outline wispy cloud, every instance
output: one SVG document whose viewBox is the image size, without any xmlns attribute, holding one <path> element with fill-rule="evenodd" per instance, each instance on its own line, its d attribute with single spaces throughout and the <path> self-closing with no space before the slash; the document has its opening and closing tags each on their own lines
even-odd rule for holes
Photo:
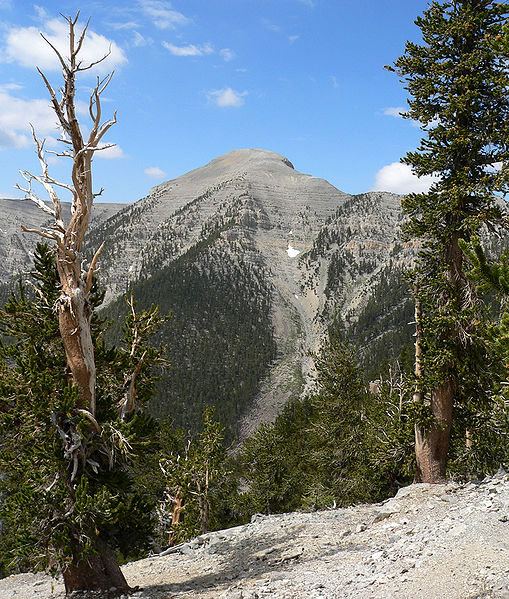
<svg viewBox="0 0 509 599">
<path fill-rule="evenodd" d="M 339 83 L 336 77 L 337 76 L 331 76 L 331 79 L 333 87 L 337 89 L 338 87 L 339 89 Z"/>
<path fill-rule="evenodd" d="M 133 30 L 133 35 L 132 40 L 131 42 L 134 47 L 141 47 L 146 46 L 153 43 L 153 39 L 145 37 L 136 30 Z"/>
<path fill-rule="evenodd" d="M 180 46 L 175 45 L 168 42 L 162 42 L 162 45 L 172 54 L 176 56 L 181 56 L 185 57 L 192 56 L 199 56 L 208 55 L 214 53 L 214 49 L 209 43 L 201 45 L 197 45 L 191 44 Z"/>
<path fill-rule="evenodd" d="M 12 0 L 0 0 L 0 9 L 8 9 L 12 8 Z"/>
<path fill-rule="evenodd" d="M 153 166 L 145 169 L 144 168 L 144 173 L 148 176 L 155 179 L 162 179 L 166 177 L 166 173 L 162 169 L 158 167 Z"/>
<path fill-rule="evenodd" d="M 316 3 L 315 0 L 299 0 L 297 1 L 313 9 Z"/>
<path fill-rule="evenodd" d="M 300 36 L 295 34 L 289 35 L 287 33 L 281 26 L 267 19 L 262 19 L 261 23 L 264 28 L 277 34 L 281 34 L 287 38 L 290 44 L 292 44 L 299 39 Z"/>
<path fill-rule="evenodd" d="M 134 21 L 128 21 L 126 22 L 111 22 L 110 21 L 109 26 L 116 30 L 127 30 L 138 29 L 140 28 L 140 24 L 138 22 Z"/>
<path fill-rule="evenodd" d="M 278 25 L 266 19 L 262 19 L 262 25 L 267 29 L 276 33 L 280 33 L 282 28 Z"/>
<path fill-rule="evenodd" d="M 403 118 L 402 113 L 406 112 L 405 108 L 403 107 L 388 107 L 383 110 L 383 114 L 389 116 L 391 116 L 397 118 Z"/>
<path fill-rule="evenodd" d="M 407 112 L 408 109 L 403 107 L 388 107 L 383 110 L 383 115 L 390 116 L 394 118 L 403 119 L 402 114 Z M 409 118 L 408 122 L 416 127 L 420 126 L 420 122 L 410 119 Z"/>
<path fill-rule="evenodd" d="M 395 162 L 385 166 L 377 172 L 374 183 L 371 189 L 374 191 L 385 191 L 402 194 L 427 192 L 432 184 L 440 179 L 436 176 L 424 176 L 420 178 L 413 174 L 410 166 L 399 162 Z"/>
<path fill-rule="evenodd" d="M 245 104 L 244 97 L 248 95 L 248 91 L 241 92 L 235 91 L 230 87 L 229 87 L 218 90 L 212 90 L 207 95 L 208 101 L 219 107 L 239 107 Z"/>
<path fill-rule="evenodd" d="M 175 56 L 188 57 L 195 57 L 216 54 L 216 51 L 211 43 L 199 44 L 192 44 L 176 45 L 165 41 L 161 43 L 169 52 Z M 235 54 L 230 48 L 223 48 L 217 52 L 225 62 L 229 62 L 235 58 Z"/>
<path fill-rule="evenodd" d="M 178 26 L 187 24 L 192 21 L 181 13 L 173 9 L 172 5 L 168 2 L 163 0 L 139 0 L 138 4 L 141 10 L 146 16 L 150 18 L 155 26 L 160 29 L 174 29 Z"/>
<path fill-rule="evenodd" d="M 229 62 L 234 59 L 236 55 L 235 54 L 231 49 L 227 48 L 224 48 L 219 51 L 220 56 L 224 59 L 225 62 Z"/>
<path fill-rule="evenodd" d="M 55 53 L 49 45 L 43 40 L 37 27 L 14 27 L 8 30 L 4 39 L 4 44 L 0 51 L 0 61 L 17 63 L 22 66 L 31 68 L 37 66 L 44 70 L 59 70 L 61 66 Z M 127 58 L 121 48 L 113 41 L 89 29 L 81 52 L 81 58 L 85 64 L 96 61 L 108 54 L 107 58 L 90 71 L 84 71 L 93 75 L 108 72 L 127 62 Z M 47 38 L 65 57 L 68 52 L 68 26 L 62 19 L 52 19 L 45 22 L 42 27 L 42 31 Z M 77 30 L 78 35 L 82 32 Z"/>
</svg>

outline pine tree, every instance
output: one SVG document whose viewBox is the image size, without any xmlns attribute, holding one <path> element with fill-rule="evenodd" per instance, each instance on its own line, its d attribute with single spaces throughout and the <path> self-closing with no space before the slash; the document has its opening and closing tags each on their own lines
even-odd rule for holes
<svg viewBox="0 0 509 599">
<path fill-rule="evenodd" d="M 4 569 L 10 571 L 51 567 L 62 572 L 68 592 L 76 587 L 127 590 L 126 582 L 118 566 L 115 551 L 119 550 L 125 555 L 133 555 L 147 547 L 154 523 L 152 502 L 134 486 L 132 467 L 138 451 L 149 448 L 154 423 L 140 410 L 153 389 L 152 366 L 162 362 L 161 349 L 147 347 L 147 338 L 163 321 L 154 308 L 150 313 L 137 314 L 132 304 L 123 347 L 106 347 L 103 337 L 107 324 L 92 313 L 91 328 L 98 368 L 97 387 L 97 408 L 95 418 L 81 408 L 78 391 L 69 378 L 65 352 L 54 307 L 60 293 L 54 253 L 43 245 L 37 245 L 34 269 L 27 284 L 21 284 L 0 312 L 0 460 L 2 503 L 0 509 L 0 519 L 3 523 L 1 557 Z M 126 396 L 132 397 L 133 372 L 136 372 L 137 408 L 124 415 L 122 411 Z M 90 303 L 95 309 L 105 295 L 94 281 L 90 294 Z"/>
<path fill-rule="evenodd" d="M 159 463 L 164 485 L 163 498 L 160 502 L 158 510 L 162 540 L 170 545 L 198 534 L 208 533 L 214 513 L 220 509 L 218 494 L 229 473 L 226 458 L 227 449 L 224 443 L 225 430 L 215 418 L 215 410 L 207 406 L 204 411 L 201 431 L 193 438 L 186 438 L 181 431 L 167 431 L 171 438 L 169 443 L 164 439 Z"/>
<path fill-rule="evenodd" d="M 396 71 L 406 84 L 410 97 L 405 117 L 419 122 L 425 134 L 418 149 L 407 154 L 403 160 L 419 176 L 435 174 L 439 177 L 427 193 L 410 194 L 401 202 L 409 220 L 405 232 L 406 238 L 419 240 L 421 247 L 418 263 L 412 274 L 417 308 L 416 381 L 415 399 L 422 407 L 416 426 L 417 480 L 435 482 L 445 479 L 448 449 L 455 408 L 472 401 L 489 401 L 487 393 L 491 355 L 484 341 L 484 318 L 473 287 L 464 274 L 464 255 L 458 241 L 461 237 L 467 241 L 484 227 L 490 229 L 501 222 L 502 213 L 494 199 L 494 193 L 507 194 L 509 143 L 509 111 L 507 57 L 492 41 L 503 35 L 509 9 L 507 5 L 486 0 L 459 0 L 433 3 L 416 22 L 422 32 L 423 44 L 407 43 L 405 53 L 388 69 Z"/>
</svg>

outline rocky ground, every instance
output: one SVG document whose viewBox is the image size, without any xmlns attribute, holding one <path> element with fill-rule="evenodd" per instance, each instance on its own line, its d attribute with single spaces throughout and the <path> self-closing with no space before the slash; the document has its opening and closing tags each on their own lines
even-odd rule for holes
<svg viewBox="0 0 509 599">
<path fill-rule="evenodd" d="M 138 599 L 337 599 L 341 598 L 412 599 L 422 596 L 431 599 L 509 598 L 509 475 L 500 471 L 496 476 L 479 483 L 434 485 L 420 484 L 401 489 L 395 498 L 382 503 L 311 513 L 298 513 L 270 516 L 255 516 L 250 524 L 201 536 L 166 553 L 127 564 L 124 571 L 129 584 L 141 587 L 133 596 Z M 0 599 L 62 599 L 64 595 L 62 583 L 41 575 L 21 574 L 0 581 Z"/>
</svg>

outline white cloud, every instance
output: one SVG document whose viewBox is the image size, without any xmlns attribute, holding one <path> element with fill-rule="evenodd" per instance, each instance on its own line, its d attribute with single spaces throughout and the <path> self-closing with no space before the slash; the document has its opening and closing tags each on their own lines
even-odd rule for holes
<svg viewBox="0 0 509 599">
<path fill-rule="evenodd" d="M 184 25 L 190 22 L 190 19 L 186 17 L 181 13 L 173 9 L 169 2 L 162 0 L 139 0 L 139 5 L 141 9 L 152 21 L 154 25 L 160 29 L 174 29 L 179 25 Z"/>
<path fill-rule="evenodd" d="M 145 169 L 144 168 L 144 173 L 150 177 L 153 178 L 158 179 L 162 179 L 166 177 L 167 176 L 165 172 L 161 169 L 158 167 L 149 167 Z"/>
<path fill-rule="evenodd" d="M 201 56 L 211 54 L 215 51 L 209 43 L 199 46 L 192 44 L 181 46 L 177 46 L 168 42 L 162 42 L 162 45 L 174 55 L 177 56 Z"/>
<path fill-rule="evenodd" d="M 333 87 L 337 89 L 338 87 L 339 89 L 339 83 L 336 76 L 331 76 L 331 79 Z"/>
<path fill-rule="evenodd" d="M 375 177 L 375 182 L 371 189 L 374 191 L 385 191 L 402 194 L 427 192 L 433 182 L 439 181 L 437 176 L 424 176 L 419 178 L 413 174 L 410 166 L 399 162 L 395 162 L 385 166 L 379 170 Z"/>
<path fill-rule="evenodd" d="M 104 159 L 109 160 L 122 159 L 126 157 L 122 149 L 117 145 L 112 145 L 114 146 L 107 147 L 103 150 L 98 151 L 95 153 L 95 157 Z"/>
<path fill-rule="evenodd" d="M 301 3 L 311 8 L 314 8 L 315 4 L 315 1 L 313 0 L 297 0 Z"/>
<path fill-rule="evenodd" d="M 406 111 L 404 107 L 388 107 L 383 110 L 383 114 L 389 116 L 391 116 L 397 118 L 403 118 L 401 113 L 407 112 Z"/>
<path fill-rule="evenodd" d="M 6 91 L 15 91 L 23 89 L 23 86 L 19 84 L 15 83 L 8 83 L 4 84 L 0 84 L 0 92 L 5 90 Z"/>
<path fill-rule="evenodd" d="M 0 9 L 8 9 L 12 8 L 12 0 L 0 0 Z"/>
<path fill-rule="evenodd" d="M 229 87 L 223 89 L 210 91 L 207 95 L 208 100 L 219 107 L 240 107 L 245 103 L 244 98 L 248 93 L 247 91 L 242 92 L 238 92 Z"/>
<path fill-rule="evenodd" d="M 113 22 L 109 23 L 110 26 L 116 30 L 129 30 L 136 29 L 140 28 L 140 24 L 134 21 L 127 21 L 125 22 Z"/>
<path fill-rule="evenodd" d="M 389 116 L 400 119 L 403 119 L 402 113 L 406 113 L 408 109 L 403 107 L 388 107 L 383 110 L 383 115 Z M 416 127 L 420 127 L 420 123 L 418 121 L 410 119 L 405 119 L 412 125 Z"/>
<path fill-rule="evenodd" d="M 224 62 L 229 62 L 235 58 L 235 54 L 231 49 L 227 48 L 224 48 L 219 51 L 220 56 L 226 61 Z"/>
<path fill-rule="evenodd" d="M 28 122 L 31 121 L 39 135 L 43 135 L 51 133 L 57 134 L 58 130 L 56 122 L 56 117 L 49 105 L 49 101 L 41 99 L 25 100 L 9 94 L 4 85 L 0 90 L 0 148 L 13 147 L 17 148 L 26 147 L 31 144 L 31 136 Z"/>
<path fill-rule="evenodd" d="M 298 35 L 290 35 L 288 38 L 289 42 L 292 44 L 299 39 L 300 36 Z"/>
<path fill-rule="evenodd" d="M 146 38 L 142 35 L 136 30 L 133 31 L 132 45 L 135 47 L 141 47 L 146 46 L 152 43 L 152 39 L 150 38 Z"/>
<path fill-rule="evenodd" d="M 276 33 L 280 33 L 282 28 L 278 25 L 266 19 L 262 19 L 262 23 L 265 28 Z"/>
<path fill-rule="evenodd" d="M 60 64 L 54 51 L 42 38 L 38 27 L 15 27 L 10 29 L 5 36 L 5 46 L 0 51 L 0 61 L 9 62 L 15 62 L 25 67 L 33 68 L 37 66 L 44 70 L 60 70 Z M 80 57 L 84 64 L 90 63 L 98 60 L 110 52 L 106 59 L 90 71 L 93 75 L 109 72 L 128 61 L 122 49 L 114 42 L 88 28 Z M 52 19 L 43 24 L 42 31 L 47 39 L 61 52 L 64 57 L 68 55 L 68 24 L 61 19 Z M 78 29 L 76 33 L 80 35 L 82 29 Z"/>
</svg>

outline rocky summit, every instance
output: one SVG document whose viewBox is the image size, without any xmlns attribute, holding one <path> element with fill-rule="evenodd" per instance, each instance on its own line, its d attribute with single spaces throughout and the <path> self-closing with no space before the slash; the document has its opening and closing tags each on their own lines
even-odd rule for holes
<svg viewBox="0 0 509 599">
<path fill-rule="evenodd" d="M 204 535 L 159 554 L 122 566 L 129 584 L 140 587 L 132 597 L 142 599 L 411 599 L 419 597 L 430 599 L 509 599 L 509 475 L 500 470 L 495 476 L 480 482 L 436 484 L 417 484 L 402 488 L 395 497 L 382 503 L 309 513 L 295 513 L 269 516 L 255 515 L 250 524 Z M 62 582 L 43 575 L 21 574 L 0 581 L 0 599 L 60 599 L 64 597 Z"/>
</svg>

